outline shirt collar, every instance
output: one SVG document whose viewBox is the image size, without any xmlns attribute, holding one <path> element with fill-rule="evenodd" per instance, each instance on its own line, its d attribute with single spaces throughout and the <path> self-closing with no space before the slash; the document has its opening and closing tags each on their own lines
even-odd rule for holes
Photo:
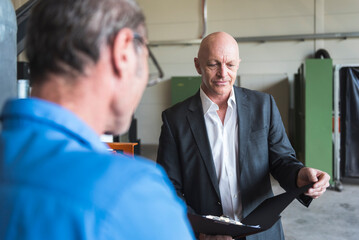
<svg viewBox="0 0 359 240">
<path fill-rule="evenodd" d="M 60 131 L 66 132 L 76 139 L 92 149 L 102 151 L 106 151 L 107 147 L 100 139 L 97 133 L 74 113 L 59 105 L 51 102 L 36 98 L 29 98 L 25 99 L 17 99 L 9 101 L 5 104 L 1 115 L 0 120 L 4 120 L 7 118 L 18 117 L 32 119 L 57 129 Z"/>
<path fill-rule="evenodd" d="M 203 111 L 204 115 L 211 109 L 215 110 L 216 112 L 218 109 L 218 105 L 213 102 L 205 93 L 202 89 L 201 87 L 200 89 L 200 96 L 202 104 Z"/>
<path fill-rule="evenodd" d="M 202 105 L 204 116 L 208 111 L 213 110 L 211 111 L 216 111 L 219 109 L 218 105 L 211 100 L 202 89 L 200 86 L 200 96 L 202 104 Z M 233 86 L 229 97 L 227 101 L 229 108 L 230 106 L 233 110 L 236 106 L 236 102 Z"/>
<path fill-rule="evenodd" d="M 232 107 L 234 109 L 236 106 L 236 101 L 233 86 L 232 88 L 232 92 L 231 90 L 230 96 L 227 102 L 228 104 L 228 106 Z"/>
</svg>

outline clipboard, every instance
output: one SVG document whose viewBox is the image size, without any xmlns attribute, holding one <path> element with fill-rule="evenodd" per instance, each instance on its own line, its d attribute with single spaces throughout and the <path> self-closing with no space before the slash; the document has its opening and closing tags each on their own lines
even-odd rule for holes
<svg viewBox="0 0 359 240">
<path fill-rule="evenodd" d="M 224 221 L 216 219 L 211 219 L 205 216 L 188 213 L 188 217 L 194 231 L 198 233 L 203 233 L 209 235 L 228 235 L 237 238 L 246 236 L 261 232 L 266 230 L 273 226 L 280 218 L 281 212 L 297 197 L 308 190 L 314 184 L 310 184 L 303 187 L 296 189 L 293 191 L 283 193 L 265 200 L 247 216 L 241 221 L 242 225 L 239 225 L 230 221 Z"/>
</svg>

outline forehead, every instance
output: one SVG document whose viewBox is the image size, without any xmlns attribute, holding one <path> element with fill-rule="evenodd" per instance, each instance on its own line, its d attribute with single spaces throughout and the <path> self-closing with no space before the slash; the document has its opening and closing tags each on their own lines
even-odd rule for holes
<svg viewBox="0 0 359 240">
<path fill-rule="evenodd" d="M 216 40 L 218 41 L 209 41 L 207 45 L 202 49 L 203 51 L 203 56 L 204 60 L 209 60 L 228 61 L 234 61 L 239 60 L 238 46 L 236 42 L 230 41 L 223 41 L 225 40 L 220 41 Z"/>
</svg>

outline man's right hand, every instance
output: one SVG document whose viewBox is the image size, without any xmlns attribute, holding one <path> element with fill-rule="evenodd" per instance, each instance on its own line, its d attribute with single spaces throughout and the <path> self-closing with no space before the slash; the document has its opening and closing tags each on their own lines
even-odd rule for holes
<svg viewBox="0 0 359 240">
<path fill-rule="evenodd" d="M 231 240 L 234 239 L 230 236 L 220 235 L 206 235 L 201 233 L 199 236 L 199 239 L 202 240 Z"/>
</svg>

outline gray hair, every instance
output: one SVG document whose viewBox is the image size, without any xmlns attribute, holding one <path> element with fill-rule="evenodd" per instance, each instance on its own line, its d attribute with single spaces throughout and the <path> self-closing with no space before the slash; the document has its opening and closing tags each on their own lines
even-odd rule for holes
<svg viewBox="0 0 359 240">
<path fill-rule="evenodd" d="M 47 73 L 63 74 L 73 76 L 84 74 L 84 69 L 87 64 L 97 62 L 100 56 L 100 48 L 105 45 L 111 46 L 116 35 L 120 30 L 126 27 L 137 31 L 141 27 L 145 28 L 145 18 L 140 8 L 134 0 L 40 0 L 33 10 L 28 25 L 28 29 L 26 43 L 26 52 L 30 65 L 31 79 L 32 83 L 41 83 Z"/>
</svg>

